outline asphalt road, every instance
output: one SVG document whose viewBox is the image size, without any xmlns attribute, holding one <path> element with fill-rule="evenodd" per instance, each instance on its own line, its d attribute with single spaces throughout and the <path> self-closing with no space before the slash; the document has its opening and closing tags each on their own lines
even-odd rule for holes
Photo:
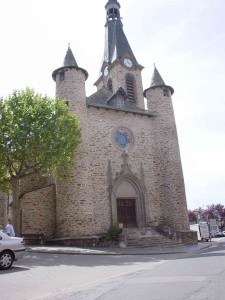
<svg viewBox="0 0 225 300">
<path fill-rule="evenodd" d="M 219 242 L 214 242 L 212 247 L 193 255 L 182 254 L 139 256 L 134 255 L 126 256 L 108 256 L 55 254 L 27 253 L 23 259 L 15 263 L 13 267 L 9 270 L 0 272 L 0 300 L 75 300 L 79 299 L 92 300 L 112 300 L 122 299 L 137 300 L 166 300 L 218 300 L 225 299 L 225 237 L 217 241 Z"/>
</svg>

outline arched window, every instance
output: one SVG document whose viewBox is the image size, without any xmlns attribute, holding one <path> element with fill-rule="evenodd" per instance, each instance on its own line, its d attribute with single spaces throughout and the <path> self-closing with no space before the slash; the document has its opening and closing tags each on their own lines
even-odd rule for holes
<svg viewBox="0 0 225 300">
<path fill-rule="evenodd" d="M 134 81 L 134 77 L 132 75 L 128 74 L 126 77 L 126 87 L 128 99 L 133 102 L 135 102 L 135 92 Z"/>
<path fill-rule="evenodd" d="M 111 93 L 113 90 L 112 81 L 110 78 L 107 83 L 107 87 L 109 91 L 110 89 Z"/>
</svg>

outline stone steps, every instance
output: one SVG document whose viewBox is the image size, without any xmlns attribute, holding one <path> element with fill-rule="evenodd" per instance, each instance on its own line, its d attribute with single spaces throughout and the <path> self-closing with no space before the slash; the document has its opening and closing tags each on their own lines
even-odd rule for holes
<svg viewBox="0 0 225 300">
<path fill-rule="evenodd" d="M 159 233 L 153 228 L 136 229 L 130 228 L 132 229 L 124 229 L 123 232 L 123 236 L 126 246 L 138 247 L 158 247 L 156 246 L 165 247 L 173 247 L 180 246 L 182 245 L 181 241 L 177 240 L 172 237 L 170 238 L 163 235 Z"/>
<path fill-rule="evenodd" d="M 140 246 L 143 247 L 157 247 L 159 246 L 164 247 L 181 246 L 182 244 L 181 242 L 177 242 L 164 240 L 156 241 L 151 241 L 147 239 L 143 239 L 135 240 L 130 239 L 128 240 L 127 241 L 127 246 L 131 246 L 136 247 Z"/>
</svg>

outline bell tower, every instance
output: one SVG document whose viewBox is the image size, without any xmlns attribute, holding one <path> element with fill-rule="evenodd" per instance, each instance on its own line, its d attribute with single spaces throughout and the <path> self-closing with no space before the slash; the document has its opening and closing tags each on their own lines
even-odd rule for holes
<svg viewBox="0 0 225 300">
<path fill-rule="evenodd" d="M 99 77 L 95 84 L 98 90 L 104 87 L 109 90 L 114 94 L 121 88 L 125 91 L 128 101 L 140 109 L 144 109 L 143 87 L 142 82 L 141 72 L 143 68 L 138 62 L 131 48 L 124 32 L 120 14 L 120 3 L 116 0 L 110 0 L 105 4 L 106 13 L 105 36 L 105 43 L 104 54 Z"/>
</svg>

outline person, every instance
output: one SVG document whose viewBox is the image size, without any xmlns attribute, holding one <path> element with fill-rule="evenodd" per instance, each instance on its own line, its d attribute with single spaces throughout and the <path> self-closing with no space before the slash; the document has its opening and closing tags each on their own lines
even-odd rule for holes
<svg viewBox="0 0 225 300">
<path fill-rule="evenodd" d="M 15 232 L 13 227 L 12 222 L 10 218 L 8 218 L 8 224 L 6 226 L 6 233 L 8 236 L 15 237 Z"/>
</svg>

